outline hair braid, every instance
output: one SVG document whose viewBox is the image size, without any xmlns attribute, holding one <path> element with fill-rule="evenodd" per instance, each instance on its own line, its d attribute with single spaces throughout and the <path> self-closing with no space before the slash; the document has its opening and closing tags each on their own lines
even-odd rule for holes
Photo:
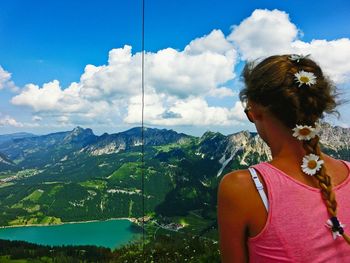
<svg viewBox="0 0 350 263">
<path fill-rule="evenodd" d="M 329 175 L 327 175 L 326 169 L 324 165 L 322 165 L 320 170 L 313 176 L 318 180 L 324 202 L 325 202 L 328 212 L 331 217 L 337 217 L 337 203 L 335 194 L 332 186 L 331 179 Z M 305 150 L 307 155 L 311 153 L 315 154 L 321 158 L 319 159 L 323 159 L 319 144 L 319 137 L 317 134 L 314 138 L 308 141 L 304 141 L 303 145 Z M 350 237 L 344 232 L 341 234 L 348 244 L 350 244 Z"/>
</svg>

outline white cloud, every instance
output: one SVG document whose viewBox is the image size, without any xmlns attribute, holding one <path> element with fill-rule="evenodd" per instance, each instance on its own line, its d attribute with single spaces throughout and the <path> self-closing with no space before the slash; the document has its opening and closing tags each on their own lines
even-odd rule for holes
<svg viewBox="0 0 350 263">
<path fill-rule="evenodd" d="M 190 125 L 201 126 L 216 125 L 225 126 L 237 124 L 239 119 L 235 118 L 235 113 L 233 109 L 229 109 L 224 107 L 219 107 L 209 106 L 207 102 L 202 98 L 189 98 L 185 100 L 178 101 L 173 105 L 169 107 L 169 111 L 179 115 L 181 118 L 164 119 L 164 118 L 157 121 L 153 124 L 170 125 Z"/>
<path fill-rule="evenodd" d="M 11 74 L 10 73 L 6 71 L 0 66 L 0 89 L 3 89 L 5 86 L 6 82 L 8 82 L 10 80 L 11 76 Z"/>
<path fill-rule="evenodd" d="M 108 64 L 101 66 L 87 65 L 78 85 L 81 98 L 82 97 L 91 100 L 98 100 L 110 98 L 127 96 L 139 93 L 141 85 L 141 54 L 139 53 L 132 55 L 130 46 L 125 45 L 123 48 L 113 49 L 109 52 Z"/>
<path fill-rule="evenodd" d="M 70 121 L 69 117 L 64 115 L 60 116 L 59 116 L 57 120 L 58 120 L 59 123 L 65 125 L 69 125 L 71 124 Z"/>
<path fill-rule="evenodd" d="M 210 91 L 208 95 L 211 96 L 220 98 L 227 97 L 232 97 L 236 95 L 236 94 L 232 89 L 225 87 L 219 87 L 221 88 L 214 89 Z"/>
<path fill-rule="evenodd" d="M 198 54 L 200 54 L 206 52 L 211 52 L 221 54 L 227 54 L 225 53 L 232 51 L 236 52 L 235 51 L 231 43 L 227 40 L 225 36 L 221 30 L 214 30 L 209 34 L 191 41 L 184 49 L 185 53 L 193 55 Z"/>
<path fill-rule="evenodd" d="M 35 111 L 48 110 L 55 110 L 58 102 L 63 96 L 62 91 L 57 80 L 44 84 L 42 88 L 39 88 L 39 86 L 33 84 L 29 84 L 25 86 L 24 90 L 18 95 L 12 98 L 11 102 L 15 105 L 21 105 L 28 106 L 32 107 Z"/>
<path fill-rule="evenodd" d="M 249 60 L 258 58 L 264 56 L 275 54 L 287 53 L 291 51 L 291 42 L 295 40 L 298 34 L 298 29 L 294 24 L 290 22 L 288 14 L 282 11 L 276 10 L 265 10 L 257 9 L 249 17 L 244 20 L 237 26 L 233 26 L 232 32 L 227 38 L 235 43 L 243 56 L 243 59 L 247 59 Z"/>
<path fill-rule="evenodd" d="M 309 43 L 304 42 L 300 41 L 296 41 L 291 44 L 296 53 L 311 54 L 313 59 L 315 59 L 329 76 L 337 83 L 342 83 L 350 81 L 350 39 L 346 38 L 339 39 L 330 41 L 322 40 L 313 40 Z"/>
<path fill-rule="evenodd" d="M 277 10 L 264 10 L 258 9 L 253 12 L 251 16 L 242 21 L 238 26 L 233 26 L 232 31 L 228 38 L 238 49 L 243 59 L 253 60 L 275 54 L 286 54 L 290 53 L 303 54 L 311 54 L 311 58 L 315 59 L 335 83 L 343 83 L 350 80 L 350 42 L 349 38 L 345 38 L 328 41 L 315 39 L 310 42 L 305 42 L 299 39 L 301 31 L 290 21 L 289 16 L 286 12 Z"/>
<path fill-rule="evenodd" d="M 58 123 L 74 123 L 104 121 L 105 123 L 112 122 L 119 118 L 123 119 L 128 123 L 139 122 L 141 117 L 138 97 L 141 92 L 141 53 L 132 54 L 130 45 L 122 48 L 114 49 L 109 52 L 108 64 L 100 66 L 87 65 L 78 82 L 73 82 L 66 89 L 62 88 L 57 80 L 45 84 L 41 87 L 33 84 L 26 85 L 19 95 L 12 97 L 11 102 L 15 105 L 26 106 L 32 109 L 37 116 L 42 115 L 54 117 Z M 154 53 L 150 52 L 145 54 L 145 83 L 150 91 L 147 96 L 150 102 L 145 107 L 146 115 L 150 117 L 150 123 L 157 122 L 159 118 L 170 119 L 177 113 L 166 110 L 177 101 L 185 101 L 189 98 L 203 98 L 207 96 L 218 97 L 233 96 L 232 90 L 222 85 L 234 78 L 234 67 L 237 57 L 232 45 L 226 39 L 222 32 L 214 29 L 209 35 L 194 40 L 182 51 L 169 48 Z"/>
<path fill-rule="evenodd" d="M 0 66 L 0 90 L 5 88 L 9 88 L 11 91 L 16 92 L 18 89 L 15 85 L 13 81 L 11 79 L 11 73 L 10 73 L 5 70 Z"/>
<path fill-rule="evenodd" d="M 20 122 L 17 121 L 13 118 L 7 115 L 8 116 L 5 116 L 1 118 L 0 119 L 0 126 L 6 126 L 19 127 L 23 127 L 24 125 Z"/>
<path fill-rule="evenodd" d="M 219 87 L 235 77 L 234 70 L 234 66 L 237 62 L 237 54 L 232 45 L 225 38 L 222 32 L 218 30 L 214 30 L 209 35 L 193 40 L 190 44 L 185 47 L 184 51 L 180 51 L 170 48 L 158 51 L 157 53 L 148 53 L 146 57 L 146 82 L 153 87 L 159 92 L 179 97 L 180 98 L 186 98 L 190 96 L 204 96 L 209 93 L 213 93 Z"/>
<path fill-rule="evenodd" d="M 160 115 L 166 110 L 163 104 L 167 102 L 165 101 L 171 99 L 163 94 L 156 94 L 154 90 L 150 92 L 147 88 L 148 92 L 145 94 L 144 103 L 145 101 L 144 110 L 144 116 L 145 122 L 149 123 L 153 123 L 154 120 L 157 120 Z M 137 95 L 130 98 L 128 103 L 127 112 L 123 122 L 132 124 L 141 123 L 142 117 L 142 103 L 141 105 L 142 100 L 141 95 Z"/>
<path fill-rule="evenodd" d="M 185 98 L 191 95 L 202 96 L 217 88 L 219 85 L 223 84 L 234 77 L 233 71 L 234 59 L 221 55 L 209 52 L 193 56 L 188 56 L 187 54 L 179 52 L 173 49 L 167 49 L 158 52 L 146 59 L 152 60 L 147 62 L 146 67 L 146 74 L 148 74 L 146 81 L 158 91 L 164 93 L 182 98 Z"/>
<path fill-rule="evenodd" d="M 153 91 L 145 95 L 145 112 L 144 116 L 146 125 L 162 125 L 166 126 L 187 125 L 204 126 L 213 125 L 226 126 L 239 123 L 242 119 L 243 108 L 238 106 L 242 103 L 238 102 L 231 109 L 224 107 L 210 106 L 204 98 L 198 97 L 191 97 L 184 99 L 180 99 L 162 94 L 157 94 Z M 123 122 L 133 124 L 141 122 L 141 98 L 137 96 L 130 99 L 128 108 L 128 112 Z"/>
</svg>

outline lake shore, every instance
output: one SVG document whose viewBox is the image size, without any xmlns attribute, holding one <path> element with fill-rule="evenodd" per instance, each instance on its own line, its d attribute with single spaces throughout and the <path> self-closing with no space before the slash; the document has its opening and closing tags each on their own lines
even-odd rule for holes
<svg viewBox="0 0 350 263">
<path fill-rule="evenodd" d="M 70 224 L 90 223 L 95 222 L 99 222 L 115 220 L 127 220 L 133 223 L 138 224 L 136 223 L 137 219 L 135 218 L 122 217 L 118 218 L 111 218 L 103 220 L 95 220 L 79 221 L 63 222 L 55 224 L 30 224 L 18 225 L 4 226 L 0 226 L 0 229 L 10 228 L 23 227 L 33 227 L 52 226 L 56 226 Z"/>
</svg>

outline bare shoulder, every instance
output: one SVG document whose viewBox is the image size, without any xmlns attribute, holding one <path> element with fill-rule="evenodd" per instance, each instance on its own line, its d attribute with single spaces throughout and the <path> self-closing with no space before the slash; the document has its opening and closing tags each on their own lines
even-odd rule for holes
<svg viewBox="0 0 350 263">
<path fill-rule="evenodd" d="M 248 208 L 247 203 L 251 196 L 252 192 L 255 192 L 255 188 L 253 186 L 249 171 L 247 170 L 237 170 L 224 175 L 220 182 L 218 190 L 218 196 L 219 200 L 223 201 L 228 202 L 233 206 L 240 206 Z"/>
<path fill-rule="evenodd" d="M 252 183 L 249 171 L 247 170 L 237 170 L 224 175 L 220 182 L 219 187 L 220 190 L 226 192 L 226 191 L 231 192 L 236 192 L 239 194 L 241 191 L 242 193 L 247 190 L 252 189 Z"/>
<path fill-rule="evenodd" d="M 248 251 L 246 242 L 249 225 L 249 220 L 251 217 L 251 206 L 249 205 L 252 185 L 251 185 L 249 171 L 245 170 L 238 170 L 224 175 L 220 182 L 218 190 L 218 220 L 220 243 L 221 259 L 223 263 L 230 262 L 248 262 Z"/>
</svg>

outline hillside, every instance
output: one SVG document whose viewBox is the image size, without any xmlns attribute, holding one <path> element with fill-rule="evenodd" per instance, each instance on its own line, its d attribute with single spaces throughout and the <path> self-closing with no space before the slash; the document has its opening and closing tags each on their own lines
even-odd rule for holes
<svg viewBox="0 0 350 263">
<path fill-rule="evenodd" d="M 14 139 L 0 144 L 0 225 L 53 224 L 62 222 L 91 220 L 118 217 L 142 217 L 142 171 L 145 179 L 145 213 L 164 223 L 181 223 L 186 231 L 205 234 L 213 238 L 217 238 L 216 223 L 216 198 L 218 182 L 225 173 L 234 169 L 244 168 L 252 164 L 272 158 L 269 149 L 257 134 L 244 131 L 226 136 L 219 133 L 207 132 L 200 137 L 196 137 L 178 133 L 172 130 L 147 128 L 144 130 L 145 140 L 144 168 L 141 162 L 141 128 L 134 128 L 120 133 L 97 136 L 91 130 L 78 127 L 71 131 L 56 133 L 40 136 Z M 324 151 L 334 156 L 349 160 L 350 130 L 338 127 L 333 127 L 325 123 L 322 130 L 321 140 Z"/>
</svg>

